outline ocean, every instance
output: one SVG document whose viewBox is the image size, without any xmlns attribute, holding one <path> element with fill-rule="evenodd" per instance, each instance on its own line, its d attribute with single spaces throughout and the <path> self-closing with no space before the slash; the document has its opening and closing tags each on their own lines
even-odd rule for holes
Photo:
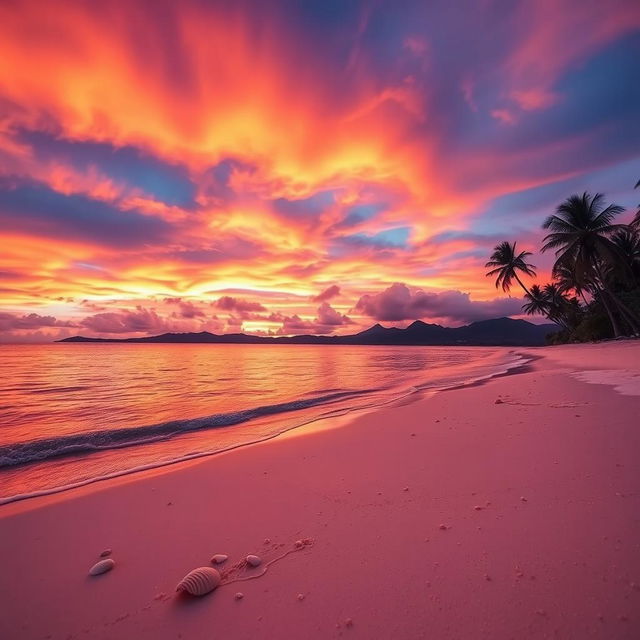
<svg viewBox="0 0 640 640">
<path fill-rule="evenodd" d="M 413 398 L 486 379 L 523 364 L 525 359 L 512 349 L 502 348 L 279 345 L 58 344 L 40 345 L 2 345 L 0 353 L 0 503 L 53 492 L 128 473 L 216 453 L 274 437 L 313 421 L 353 414 L 404 398 Z"/>
</svg>

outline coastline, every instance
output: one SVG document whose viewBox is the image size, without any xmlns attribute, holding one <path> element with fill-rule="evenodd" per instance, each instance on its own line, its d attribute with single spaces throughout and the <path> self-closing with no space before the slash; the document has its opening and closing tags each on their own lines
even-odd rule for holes
<svg viewBox="0 0 640 640">
<path fill-rule="evenodd" d="M 210 638 L 214 628 L 231 638 L 375 638 L 637 637 L 640 633 L 640 568 L 639 463 L 640 437 L 635 421 L 640 409 L 640 396 L 619 394 L 603 373 L 598 384 L 577 379 L 572 372 L 584 369 L 627 372 L 631 383 L 640 370 L 640 341 L 519 350 L 538 357 L 525 371 L 369 412 L 336 429 L 303 428 L 283 437 L 201 459 L 121 477 L 56 494 L 1 506 L 2 558 L 1 597 L 14 604 L 0 622 L 0 636 L 10 638 Z M 230 563 L 254 552 L 269 560 L 301 538 L 311 538 L 314 544 L 277 562 L 262 578 L 224 588 L 191 603 L 173 597 L 175 585 L 192 567 L 206 566 L 214 553 L 230 554 Z M 86 573 L 104 548 L 112 548 L 117 567 L 107 575 L 89 579 Z"/>
<path fill-rule="evenodd" d="M 126 429 L 116 429 L 110 433 L 104 429 L 89 433 L 68 434 L 50 439 L 42 438 L 8 447 L 0 445 L 0 506 L 21 500 L 49 495 L 122 476 L 207 457 L 274 439 L 311 424 L 341 424 L 367 412 L 403 401 L 414 401 L 426 395 L 451 388 L 463 387 L 517 371 L 522 365 L 523 357 L 510 348 L 493 348 L 490 355 L 474 359 L 462 365 L 440 364 L 428 367 L 432 378 L 421 375 L 411 381 L 405 379 L 390 386 L 362 390 L 336 391 L 331 395 L 306 397 L 307 394 L 280 403 L 200 417 L 170 420 L 159 424 L 141 425 Z M 119 452 L 124 459 L 132 446 L 137 454 L 139 447 L 190 434 L 214 432 L 223 427 L 223 440 L 199 448 L 194 452 L 143 462 L 117 470 L 100 471 L 100 466 L 94 466 L 89 477 L 69 478 L 58 484 L 7 493 L 7 486 L 11 486 L 11 480 L 2 470 L 7 469 L 19 474 L 30 462 L 37 464 L 74 459 L 79 460 L 86 454 L 95 462 L 94 454 Z M 40 452 L 44 449 L 47 456 L 44 460 L 40 458 Z M 22 458 L 21 462 L 6 462 L 12 458 Z M 118 437 L 110 443 L 104 443 L 110 436 Z M 60 448 L 65 453 L 51 454 Z"/>
</svg>

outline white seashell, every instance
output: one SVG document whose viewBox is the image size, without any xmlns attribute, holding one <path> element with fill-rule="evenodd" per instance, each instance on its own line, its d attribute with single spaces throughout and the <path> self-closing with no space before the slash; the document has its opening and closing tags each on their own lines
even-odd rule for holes
<svg viewBox="0 0 640 640">
<path fill-rule="evenodd" d="M 108 559 L 102 560 L 93 565 L 89 571 L 89 575 L 96 576 L 107 572 L 113 569 L 115 563 L 113 559 L 109 558 Z"/>
<path fill-rule="evenodd" d="M 261 558 L 255 555 L 248 555 L 246 558 L 247 565 L 248 564 L 253 567 L 256 567 L 260 565 L 262 561 Z"/>
<path fill-rule="evenodd" d="M 216 569 L 209 567 L 200 567 L 189 572 L 178 584 L 175 591 L 184 591 L 195 596 L 202 596 L 212 591 L 220 584 L 221 580 L 220 574 Z"/>
<path fill-rule="evenodd" d="M 211 562 L 215 564 L 221 564 L 225 562 L 228 558 L 228 555 L 222 554 L 216 554 L 211 558 Z"/>
</svg>

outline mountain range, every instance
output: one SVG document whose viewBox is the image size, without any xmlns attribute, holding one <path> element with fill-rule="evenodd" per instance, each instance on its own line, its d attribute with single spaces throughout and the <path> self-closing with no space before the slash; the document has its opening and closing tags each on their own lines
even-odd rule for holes
<svg viewBox="0 0 640 640">
<path fill-rule="evenodd" d="M 450 328 L 435 324 L 430 324 L 417 320 L 404 329 L 392 327 L 386 328 L 378 324 L 354 335 L 328 336 L 324 335 L 270 336 L 261 336 L 239 333 L 218 335 L 206 331 L 195 333 L 166 333 L 155 336 L 132 338 L 93 338 L 81 336 L 75 336 L 63 339 L 58 342 L 161 343 L 191 343 L 288 344 L 327 344 L 372 345 L 491 346 L 538 346 L 544 344 L 546 335 L 558 329 L 554 324 L 535 325 L 526 321 L 503 317 L 494 319 L 475 322 L 462 327 Z"/>
</svg>

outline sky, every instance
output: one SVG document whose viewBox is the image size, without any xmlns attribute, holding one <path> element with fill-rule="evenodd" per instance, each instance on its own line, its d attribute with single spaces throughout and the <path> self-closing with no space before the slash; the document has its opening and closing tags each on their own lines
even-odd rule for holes
<svg viewBox="0 0 640 640">
<path fill-rule="evenodd" d="M 532 251 L 540 285 L 548 281 L 553 255 L 540 255 L 543 219 L 572 192 L 600 192 L 627 209 L 620 221 L 630 220 L 640 197 L 633 187 L 640 177 L 640 8 L 636 0 L 430 0 L 271 0 L 37 1 L 4 0 L 0 5 L 0 342 L 44 342 L 72 335 L 130 337 L 173 331 L 243 332 L 272 335 L 354 333 L 376 323 L 403 327 L 417 319 L 453 326 L 500 316 L 519 317 L 522 291 L 498 292 L 483 268 L 494 246 L 502 240 L 517 241 L 519 249 Z"/>
</svg>

